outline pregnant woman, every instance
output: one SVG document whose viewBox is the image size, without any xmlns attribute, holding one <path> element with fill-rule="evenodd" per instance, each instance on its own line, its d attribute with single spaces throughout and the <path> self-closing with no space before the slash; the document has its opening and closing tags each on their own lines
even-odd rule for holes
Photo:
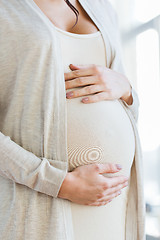
<svg viewBox="0 0 160 240">
<path fill-rule="evenodd" d="M 116 14 L 107 0 L 4 0 L 0 0 L 0 132 L 0 240 L 123 240 L 144 240 L 144 209 L 141 167 L 141 150 L 136 125 L 138 114 L 138 98 L 135 91 L 124 74 L 120 53 L 120 43 L 116 20 Z"/>
</svg>

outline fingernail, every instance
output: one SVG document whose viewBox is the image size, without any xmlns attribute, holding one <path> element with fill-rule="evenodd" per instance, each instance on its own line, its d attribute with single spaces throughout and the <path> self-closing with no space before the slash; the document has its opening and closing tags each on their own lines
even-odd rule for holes
<svg viewBox="0 0 160 240">
<path fill-rule="evenodd" d="M 84 102 L 88 101 L 88 98 L 84 98 L 83 97 L 82 102 Z"/>
<path fill-rule="evenodd" d="M 120 170 L 122 169 L 122 166 L 120 164 L 116 164 L 117 169 Z"/>
<path fill-rule="evenodd" d="M 81 66 L 78 64 L 70 64 L 77 67 Z"/>
<path fill-rule="evenodd" d="M 118 194 L 119 196 L 121 193 L 121 191 L 119 191 Z"/>
<path fill-rule="evenodd" d="M 67 99 L 68 98 L 73 96 L 73 92 L 69 92 L 67 93 L 66 94 Z"/>
<path fill-rule="evenodd" d="M 73 64 L 68 65 L 71 66 L 78 67 L 80 66 Z"/>
</svg>

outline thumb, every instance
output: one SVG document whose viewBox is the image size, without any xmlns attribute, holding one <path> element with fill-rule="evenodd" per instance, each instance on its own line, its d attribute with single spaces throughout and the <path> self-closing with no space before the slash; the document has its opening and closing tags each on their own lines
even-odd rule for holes
<svg viewBox="0 0 160 240">
<path fill-rule="evenodd" d="M 106 173 L 115 173 L 121 170 L 122 168 L 123 167 L 119 164 L 106 163 L 104 164 L 98 164 L 99 166 L 98 165 L 99 169 L 99 173 L 101 174 Z"/>
<path fill-rule="evenodd" d="M 71 70 L 79 70 L 81 67 L 78 65 L 70 64 L 69 66 Z"/>
<path fill-rule="evenodd" d="M 91 67 L 91 65 L 83 64 L 77 64 L 73 65 L 75 64 L 70 64 L 69 66 L 71 70 L 75 70 L 84 69 L 89 69 L 87 68 Z"/>
</svg>

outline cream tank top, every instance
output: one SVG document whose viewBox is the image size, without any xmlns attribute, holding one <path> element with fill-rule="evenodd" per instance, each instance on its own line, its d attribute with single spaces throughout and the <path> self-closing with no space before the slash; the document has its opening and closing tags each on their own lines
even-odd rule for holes
<svg viewBox="0 0 160 240">
<path fill-rule="evenodd" d="M 109 162 L 114 163 L 121 164 L 123 168 L 120 172 L 113 175 L 125 175 L 129 177 L 135 151 L 135 138 L 131 123 L 125 111 L 118 100 L 110 101 L 107 100 L 95 103 L 85 104 L 81 102 L 82 97 L 67 100 L 67 130 L 68 152 L 69 171 L 73 170 L 77 167 L 82 165 L 94 163 L 105 163 Z M 98 207 L 92 206 L 85 206 L 71 203 L 72 215 L 74 230 L 74 240 L 125 240 L 125 223 L 128 187 L 122 190 L 122 194 L 115 198 L 107 205 Z M 60 29 L 56 28 L 59 35 L 63 60 L 64 72 L 70 72 L 69 63 L 78 64 L 94 64 L 106 66 L 106 59 L 104 42 L 100 31 L 90 34 L 76 34 L 67 32 Z M 106 50 L 110 51 L 109 42 Z M 68 92 L 77 88 L 65 90 Z"/>
</svg>

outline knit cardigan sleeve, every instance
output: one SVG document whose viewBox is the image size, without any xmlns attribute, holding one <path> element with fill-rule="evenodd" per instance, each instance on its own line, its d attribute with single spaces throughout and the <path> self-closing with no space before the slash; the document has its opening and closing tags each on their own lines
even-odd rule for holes
<svg viewBox="0 0 160 240">
<path fill-rule="evenodd" d="M 53 162 L 56 163 L 56 161 L 45 159 L 47 158 L 38 158 L 37 156 L 21 147 L 21 146 L 12 141 L 10 137 L 5 135 L 0 132 L 0 175 L 11 180 L 15 182 L 26 186 L 36 191 L 49 195 L 53 197 L 57 197 L 58 192 L 61 185 L 66 175 L 66 171 L 60 169 L 54 166 Z"/>
<path fill-rule="evenodd" d="M 58 168 L 52 164 L 53 160 L 49 160 L 45 158 L 38 158 L 37 156 L 21 147 L 21 146 L 12 141 L 9 136 L 6 136 L 0 132 L 0 175 L 11 180 L 15 182 L 26 186 L 36 191 L 49 195 L 53 197 L 57 197 L 60 187 L 66 175 L 65 171 Z"/>
</svg>

